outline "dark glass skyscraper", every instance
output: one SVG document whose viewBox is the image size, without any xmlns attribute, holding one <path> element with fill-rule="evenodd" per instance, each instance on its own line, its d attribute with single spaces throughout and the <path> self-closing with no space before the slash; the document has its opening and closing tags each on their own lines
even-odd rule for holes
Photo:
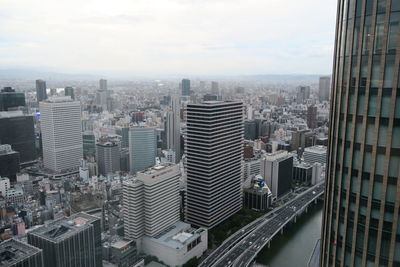
<svg viewBox="0 0 400 267">
<path fill-rule="evenodd" d="M 400 266 L 400 220 L 399 216 L 400 196 L 400 83 L 399 74 L 400 52 L 400 0 L 339 0 L 336 33 L 336 42 L 332 86 L 327 179 L 322 235 L 322 243 L 321 266 Z"/>
<path fill-rule="evenodd" d="M 15 92 L 15 90 L 10 87 L 5 87 L 1 90 L 0 95 L 0 111 L 8 111 L 14 109 L 18 107 L 25 106 L 25 97 L 24 93 L 19 93 Z"/>
<path fill-rule="evenodd" d="M 189 96 L 191 94 L 190 81 L 189 79 L 183 79 L 181 84 L 182 90 L 182 95 L 185 96 Z"/>
<path fill-rule="evenodd" d="M 11 144 L 12 149 L 20 153 L 20 162 L 28 162 L 36 160 L 35 149 L 35 140 L 34 125 L 33 116 L 26 116 L 21 113 L 3 112 L 5 113 L 0 113 L 0 144 Z"/>
<path fill-rule="evenodd" d="M 46 84 L 47 83 L 43 80 L 36 80 L 36 90 L 37 102 L 43 101 L 43 100 L 47 99 Z"/>
</svg>

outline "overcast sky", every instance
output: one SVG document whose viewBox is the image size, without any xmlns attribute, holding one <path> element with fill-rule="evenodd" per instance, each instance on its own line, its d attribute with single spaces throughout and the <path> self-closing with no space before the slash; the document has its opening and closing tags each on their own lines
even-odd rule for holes
<svg viewBox="0 0 400 267">
<path fill-rule="evenodd" d="M 141 75 L 166 74 L 211 75 L 266 74 L 327 74 L 331 73 L 336 9 L 336 0 L 126 0 L 0 0 L 0 68 L 37 68 L 50 71 L 114 74 L 119 72 Z"/>
</svg>

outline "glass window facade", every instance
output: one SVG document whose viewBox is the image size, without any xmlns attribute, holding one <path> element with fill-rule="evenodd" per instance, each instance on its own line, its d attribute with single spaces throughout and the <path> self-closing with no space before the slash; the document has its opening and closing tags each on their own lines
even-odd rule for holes
<svg viewBox="0 0 400 267">
<path fill-rule="evenodd" d="M 336 34 L 335 59 L 332 84 L 333 92 L 331 110 L 340 112 L 331 112 L 329 150 L 326 193 L 322 240 L 321 266 L 400 266 L 400 227 L 398 191 L 400 156 L 400 75 L 399 71 L 400 21 L 400 0 L 339 0 Z M 398 225 L 397 233 L 392 233 L 393 225 Z M 350 76 L 345 75 L 350 71 Z M 353 127 L 356 127 L 353 135 Z"/>
</svg>

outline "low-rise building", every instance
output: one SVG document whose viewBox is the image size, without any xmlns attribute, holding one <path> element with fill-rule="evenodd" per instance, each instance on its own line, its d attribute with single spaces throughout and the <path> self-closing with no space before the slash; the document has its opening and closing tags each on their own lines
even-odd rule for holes
<svg viewBox="0 0 400 267">
<path fill-rule="evenodd" d="M 189 224 L 182 222 L 177 222 L 163 232 L 153 237 L 145 236 L 142 240 L 142 249 L 144 253 L 157 256 L 157 258 L 170 266 L 181 266 L 191 259 L 195 257 L 199 258 L 207 249 L 207 243 L 208 233 L 206 228 L 192 228 Z"/>
</svg>

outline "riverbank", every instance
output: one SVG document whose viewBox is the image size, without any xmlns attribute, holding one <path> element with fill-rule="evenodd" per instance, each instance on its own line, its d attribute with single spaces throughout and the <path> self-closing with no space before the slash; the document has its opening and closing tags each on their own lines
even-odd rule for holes
<svg viewBox="0 0 400 267">
<path fill-rule="evenodd" d="M 322 216 L 323 205 L 320 201 L 318 204 L 309 208 L 308 213 L 304 214 L 298 219 L 296 224 L 293 224 L 285 228 L 283 235 L 278 235 L 272 240 L 270 248 L 266 246 L 258 255 L 255 262 L 272 267 L 289 267 L 306 266 L 316 242 L 320 237 L 321 232 Z"/>
</svg>

